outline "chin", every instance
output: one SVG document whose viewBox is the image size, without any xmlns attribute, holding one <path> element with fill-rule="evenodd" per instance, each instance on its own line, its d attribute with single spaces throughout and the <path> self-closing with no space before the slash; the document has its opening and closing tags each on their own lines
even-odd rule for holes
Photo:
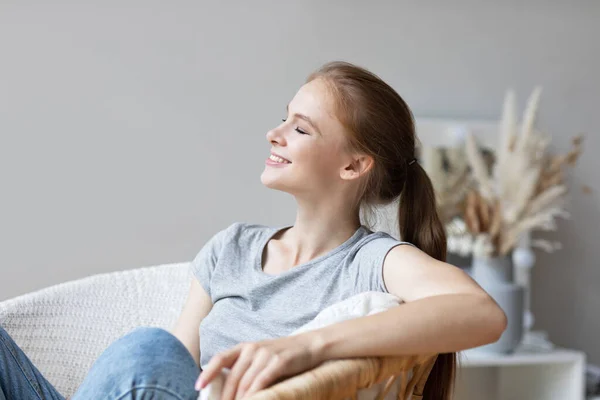
<svg viewBox="0 0 600 400">
<path fill-rule="evenodd" d="M 277 190 L 285 192 L 290 193 L 290 188 L 285 185 L 281 180 L 276 177 L 272 176 L 266 171 L 262 173 L 261 178 L 261 183 L 266 187 L 270 189 Z"/>
<path fill-rule="evenodd" d="M 261 176 L 261 183 L 268 188 L 278 190 L 280 190 L 277 179 L 272 179 L 274 178 L 267 176 L 264 172 Z"/>
</svg>

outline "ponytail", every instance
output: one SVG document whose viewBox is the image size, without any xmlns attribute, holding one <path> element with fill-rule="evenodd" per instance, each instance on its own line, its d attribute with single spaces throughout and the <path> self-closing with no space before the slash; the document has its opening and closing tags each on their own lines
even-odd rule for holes
<svg viewBox="0 0 600 400">
<path fill-rule="evenodd" d="M 447 241 L 445 231 L 437 212 L 435 193 L 430 179 L 418 162 L 406 166 L 407 170 L 404 186 L 401 193 L 398 214 L 401 240 L 411 243 L 435 259 L 442 261 L 446 260 Z"/>
<path fill-rule="evenodd" d="M 417 162 L 407 166 L 406 180 L 400 198 L 398 214 L 401 240 L 411 243 L 432 257 L 441 261 L 446 261 L 447 242 L 444 228 L 437 212 L 434 189 L 430 180 L 426 173 Z M 452 395 L 456 364 L 456 353 L 445 353 L 438 356 L 426 382 L 423 394 L 423 400 L 450 400 Z"/>
</svg>

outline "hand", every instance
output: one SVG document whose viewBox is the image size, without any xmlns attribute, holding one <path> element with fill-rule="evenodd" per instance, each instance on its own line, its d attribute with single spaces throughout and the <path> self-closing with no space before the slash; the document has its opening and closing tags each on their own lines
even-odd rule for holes
<svg viewBox="0 0 600 400">
<path fill-rule="evenodd" d="M 294 375 L 312 368 L 323 362 L 319 356 L 320 352 L 316 343 L 316 339 L 308 333 L 288 337 L 249 343 L 242 343 L 228 350 L 214 356 L 200 375 L 195 387 L 203 388 L 217 376 L 223 368 L 230 368 L 230 372 L 226 378 L 221 400 L 228 400 L 241 399 L 269 386 L 281 378 Z"/>
</svg>

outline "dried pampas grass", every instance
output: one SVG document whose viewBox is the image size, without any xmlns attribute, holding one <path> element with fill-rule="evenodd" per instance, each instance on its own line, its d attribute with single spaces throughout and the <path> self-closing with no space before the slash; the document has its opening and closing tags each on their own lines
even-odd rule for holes
<svg viewBox="0 0 600 400">
<path fill-rule="evenodd" d="M 469 134 L 464 147 L 473 178 L 463 203 L 462 216 L 467 232 L 473 236 L 473 253 L 482 256 L 502 256 L 514 249 L 523 233 L 534 230 L 556 230 L 556 217 L 569 218 L 565 208 L 568 191 L 564 181 L 566 167 L 575 165 L 582 151 L 582 136 L 576 137 L 572 143 L 572 149 L 564 155 L 552 155 L 547 151 L 551 139 L 534 128 L 541 92 L 541 88 L 536 88 L 530 96 L 525 109 L 519 132 L 516 117 L 515 95 L 513 91 L 508 91 L 505 98 L 495 163 L 491 175 L 486 167 L 484 158 L 473 136 Z M 560 243 L 543 240 L 533 240 L 532 245 L 548 251 L 553 251 L 560 248 Z"/>
<path fill-rule="evenodd" d="M 430 178 L 436 194 L 436 202 L 438 213 L 443 223 L 446 224 L 454 218 L 462 213 L 464 199 L 472 183 L 472 178 L 469 169 L 469 165 L 462 147 L 452 148 L 430 147 L 424 147 L 420 149 L 420 162 Z"/>
</svg>

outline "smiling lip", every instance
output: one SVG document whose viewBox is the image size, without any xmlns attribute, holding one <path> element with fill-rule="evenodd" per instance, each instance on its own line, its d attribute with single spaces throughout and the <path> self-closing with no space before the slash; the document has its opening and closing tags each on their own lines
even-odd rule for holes
<svg viewBox="0 0 600 400">
<path fill-rule="evenodd" d="M 271 155 L 278 157 L 288 162 L 289 163 L 291 163 L 291 161 L 287 159 L 276 153 L 272 152 L 271 151 Z"/>
<path fill-rule="evenodd" d="M 288 162 L 278 162 L 271 159 L 270 157 L 266 159 L 265 164 L 270 166 L 281 167 L 291 164 L 291 161 L 288 160 L 275 153 L 271 152 L 271 155 L 282 159 Z"/>
</svg>

